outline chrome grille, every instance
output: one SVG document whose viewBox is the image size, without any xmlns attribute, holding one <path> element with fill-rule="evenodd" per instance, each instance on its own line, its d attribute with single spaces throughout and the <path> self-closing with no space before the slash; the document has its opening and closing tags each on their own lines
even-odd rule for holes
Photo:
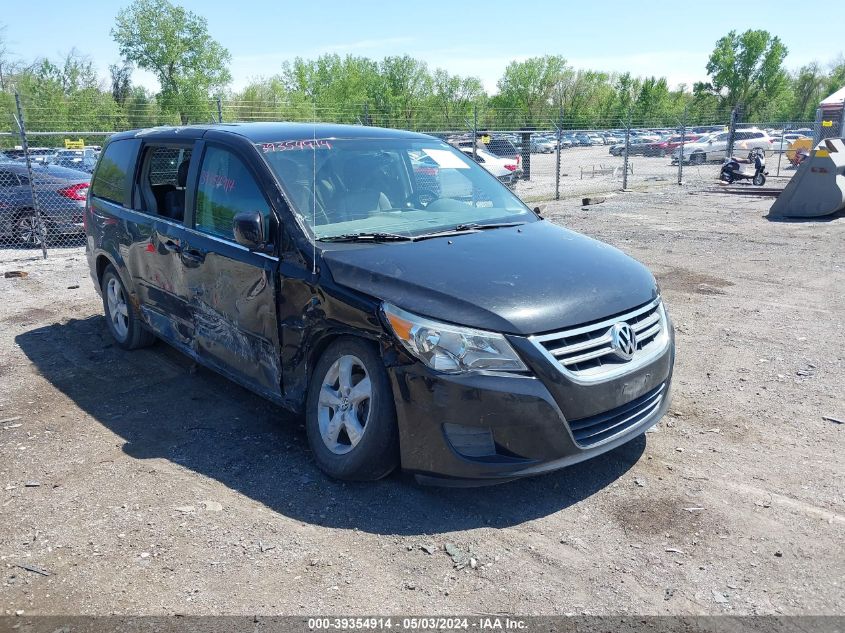
<svg viewBox="0 0 845 633">
<path fill-rule="evenodd" d="M 659 298 L 629 312 L 594 323 L 554 333 L 530 337 L 540 350 L 565 373 L 577 379 L 588 381 L 602 380 L 631 370 L 642 365 L 661 352 L 668 342 L 667 323 L 662 304 Z M 620 358 L 613 346 L 612 326 L 626 322 L 636 335 L 636 350 L 630 361 Z"/>
</svg>

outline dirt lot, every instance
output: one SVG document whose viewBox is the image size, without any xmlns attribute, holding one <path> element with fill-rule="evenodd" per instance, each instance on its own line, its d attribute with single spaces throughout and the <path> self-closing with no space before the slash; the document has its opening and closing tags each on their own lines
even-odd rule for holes
<svg viewBox="0 0 845 633">
<path fill-rule="evenodd" d="M 596 460 L 550 475 L 491 488 L 460 490 L 423 488 L 399 474 L 372 485 L 345 485 L 325 479 L 310 460 L 301 422 L 187 360 L 164 345 L 128 354 L 111 345 L 81 251 L 56 252 L 46 263 L 21 250 L 0 253 L 0 271 L 25 270 L 26 279 L 0 279 L 0 613 L 170 614 L 569 613 L 801 614 L 844 613 L 845 427 L 822 416 L 844 419 L 845 216 L 822 222 L 774 223 L 762 217 L 770 201 L 668 189 L 620 195 L 584 211 L 572 199 L 548 206 L 548 218 L 612 243 L 653 267 L 677 328 L 678 355 L 672 411 L 653 432 Z M 478 564 L 457 569 L 444 548 L 447 543 L 472 554 Z"/>
</svg>

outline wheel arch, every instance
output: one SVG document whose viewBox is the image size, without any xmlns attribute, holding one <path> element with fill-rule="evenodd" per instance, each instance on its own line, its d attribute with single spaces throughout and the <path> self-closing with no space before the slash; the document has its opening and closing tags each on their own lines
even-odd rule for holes
<svg viewBox="0 0 845 633">
<path fill-rule="evenodd" d="M 94 271 L 96 275 L 97 287 L 99 290 L 102 286 L 103 276 L 106 268 L 110 265 L 113 267 L 129 295 L 130 303 L 136 311 L 140 309 L 138 298 L 134 285 L 122 261 L 116 258 L 110 252 L 103 250 L 99 250 L 96 254 L 94 260 L 95 264 Z"/>
<path fill-rule="evenodd" d="M 305 356 L 305 370 L 306 378 L 305 391 L 306 393 L 311 383 L 316 365 L 329 346 L 338 340 L 348 338 L 360 340 L 373 346 L 379 355 L 383 357 L 379 337 L 373 333 L 362 331 L 355 331 L 343 328 L 333 328 L 321 332 L 312 337 Z"/>
<path fill-rule="evenodd" d="M 117 268 L 109 257 L 104 252 L 97 255 L 95 262 L 95 272 L 98 286 L 102 286 L 103 275 L 107 266 L 111 265 Z"/>
</svg>

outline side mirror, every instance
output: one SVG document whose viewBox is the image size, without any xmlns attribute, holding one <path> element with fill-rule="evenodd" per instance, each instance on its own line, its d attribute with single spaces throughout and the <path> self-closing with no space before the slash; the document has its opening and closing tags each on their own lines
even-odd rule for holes
<svg viewBox="0 0 845 633">
<path fill-rule="evenodd" d="M 242 212 L 237 214 L 233 221 L 233 230 L 235 239 L 237 243 L 251 250 L 262 250 L 266 243 L 263 219 L 261 214 L 256 211 L 251 212 Z"/>
</svg>

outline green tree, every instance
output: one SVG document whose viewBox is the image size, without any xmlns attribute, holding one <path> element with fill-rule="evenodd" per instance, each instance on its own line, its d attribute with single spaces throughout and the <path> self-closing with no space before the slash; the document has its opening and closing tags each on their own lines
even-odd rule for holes
<svg viewBox="0 0 845 633">
<path fill-rule="evenodd" d="M 826 79 L 822 97 L 824 98 L 844 87 L 845 87 L 845 58 L 841 53 L 837 59 L 830 64 L 830 71 Z"/>
<path fill-rule="evenodd" d="M 347 56 L 343 58 L 336 54 L 329 54 L 310 61 L 299 57 L 283 64 L 280 79 L 284 91 L 290 95 L 292 102 L 311 106 L 311 117 L 315 114 L 322 118 L 328 117 L 341 122 L 356 122 L 361 115 L 363 105 L 376 94 L 379 74 L 377 63 L 364 57 Z"/>
<path fill-rule="evenodd" d="M 150 95 L 142 86 L 136 86 L 131 88 L 123 107 L 127 123 L 127 128 L 131 129 L 151 127 L 161 123 L 161 115 L 158 104 L 154 96 Z"/>
<path fill-rule="evenodd" d="M 431 76 L 425 63 L 410 56 L 385 57 L 379 64 L 379 76 L 378 87 L 375 94 L 375 104 L 382 123 L 392 127 L 413 127 L 415 117 L 419 112 L 423 101 L 431 92 Z"/>
<path fill-rule="evenodd" d="M 788 85 L 788 76 L 782 65 L 788 51 L 779 38 L 764 30 L 748 30 L 741 34 L 731 31 L 719 40 L 709 58 L 706 68 L 711 82 L 696 84 L 696 92 L 700 94 L 709 93 L 718 96 L 722 111 L 726 112 L 741 104 L 745 109 L 746 117 L 759 116 L 776 108 L 778 99 L 782 97 Z"/>
<path fill-rule="evenodd" d="M 132 65 L 124 61 L 121 65 L 113 64 L 109 66 L 109 70 L 111 83 L 111 92 L 114 99 L 119 105 L 123 106 L 131 92 L 131 81 Z"/>
<path fill-rule="evenodd" d="M 645 125 L 661 125 L 670 120 L 672 114 L 671 107 L 671 97 L 666 78 L 647 77 L 641 81 L 636 99 L 633 105 L 633 118 Z"/>
<path fill-rule="evenodd" d="M 433 122 L 432 127 L 438 127 L 442 129 L 450 129 L 463 127 L 465 120 L 470 116 L 472 104 L 482 104 L 486 96 L 483 85 L 480 79 L 476 77 L 462 77 L 458 75 L 452 75 L 445 70 L 437 68 L 432 75 L 432 105 L 440 116 L 438 122 Z"/>
<path fill-rule="evenodd" d="M 533 57 L 521 62 L 515 61 L 508 65 L 498 83 L 499 93 L 495 102 L 502 107 L 518 110 L 515 123 L 525 125 L 548 125 L 549 111 L 552 96 L 561 77 L 567 68 L 565 57 L 553 55 L 546 55 L 539 57 Z"/>
<path fill-rule="evenodd" d="M 118 13 L 112 34 L 124 59 L 155 74 L 161 87 L 160 101 L 166 111 L 178 113 L 182 123 L 186 125 L 192 117 L 196 120 L 207 120 L 210 110 L 208 100 L 212 93 L 223 89 L 231 80 L 228 64 L 231 58 L 230 53 L 209 35 L 206 19 L 165 0 L 135 0 L 132 4 Z"/>
</svg>

